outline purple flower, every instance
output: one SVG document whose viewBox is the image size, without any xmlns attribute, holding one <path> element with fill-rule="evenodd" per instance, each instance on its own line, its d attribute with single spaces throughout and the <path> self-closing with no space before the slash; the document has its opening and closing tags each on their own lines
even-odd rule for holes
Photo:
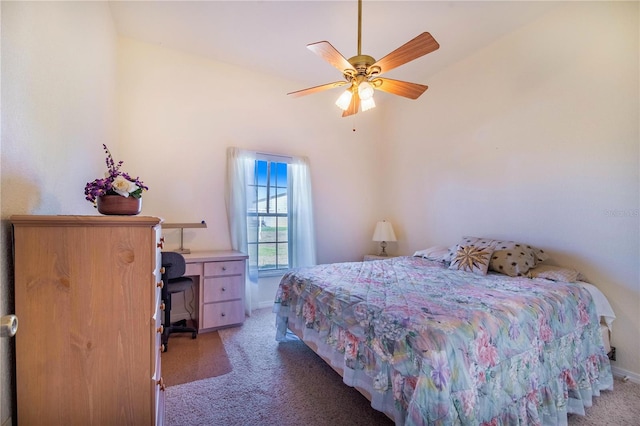
<svg viewBox="0 0 640 426">
<path fill-rule="evenodd" d="M 148 187 L 143 184 L 139 177 L 133 178 L 127 173 L 120 171 L 123 161 L 120 161 L 116 164 L 110 152 L 104 143 L 103 148 L 107 155 L 105 161 L 107 168 L 106 178 L 101 179 L 97 179 L 86 184 L 84 193 L 87 200 L 96 206 L 98 197 L 105 195 L 114 195 L 131 196 L 135 198 L 141 198 L 142 192 L 148 190 Z M 122 193 L 122 188 L 128 186 L 132 191 L 125 194 Z M 130 185 L 122 185 L 121 182 L 124 179 L 132 184 Z M 117 179 L 119 183 L 118 188 L 114 188 L 114 183 Z"/>
<path fill-rule="evenodd" d="M 430 362 L 432 369 L 431 373 L 431 377 L 437 389 L 441 391 L 446 387 L 450 377 L 450 371 L 448 366 L 448 362 L 446 354 L 443 350 L 438 352 L 431 352 L 430 357 Z"/>
</svg>

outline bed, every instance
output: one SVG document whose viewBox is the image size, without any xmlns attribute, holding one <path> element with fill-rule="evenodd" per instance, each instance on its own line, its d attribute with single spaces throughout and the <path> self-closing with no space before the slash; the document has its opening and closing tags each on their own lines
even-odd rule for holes
<svg viewBox="0 0 640 426">
<path fill-rule="evenodd" d="M 478 263 L 468 262 L 465 268 L 455 267 L 455 251 L 463 246 L 458 244 L 440 259 L 417 254 L 367 262 L 336 263 L 292 270 L 282 278 L 276 296 L 277 340 L 286 340 L 293 332 L 343 376 L 344 383 L 356 388 L 370 400 L 373 408 L 383 412 L 399 425 L 432 425 L 567 424 L 567 413 L 583 414 L 600 390 L 613 390 L 613 377 L 601 331 L 601 322 L 608 329 L 614 316 L 604 296 L 595 286 L 581 282 L 564 282 L 521 274 L 515 276 L 491 270 L 488 265 L 472 270 Z M 531 269 L 541 260 L 534 253 Z"/>
</svg>

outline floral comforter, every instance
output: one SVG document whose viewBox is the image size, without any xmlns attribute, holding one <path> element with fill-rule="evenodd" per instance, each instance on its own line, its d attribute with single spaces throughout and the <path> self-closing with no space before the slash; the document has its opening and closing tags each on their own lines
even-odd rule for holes
<svg viewBox="0 0 640 426">
<path fill-rule="evenodd" d="M 445 265 L 416 257 L 399 257 L 378 261 L 329 264 L 291 271 L 282 278 L 276 298 L 280 338 L 289 321 L 296 320 L 305 328 L 312 330 L 324 344 L 339 352 L 346 369 L 366 374 L 371 380 L 373 393 L 387 394 L 393 401 L 396 424 L 421 425 L 510 425 L 567 424 L 567 412 L 584 413 L 584 409 L 601 390 L 614 388 L 611 369 L 603 344 L 594 304 L 588 291 L 576 284 L 518 278 L 495 274 L 483 276 L 449 269 Z"/>
</svg>

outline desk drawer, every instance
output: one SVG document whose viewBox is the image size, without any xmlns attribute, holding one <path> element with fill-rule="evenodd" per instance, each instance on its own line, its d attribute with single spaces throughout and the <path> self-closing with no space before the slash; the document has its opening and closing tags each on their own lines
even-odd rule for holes
<svg viewBox="0 0 640 426">
<path fill-rule="evenodd" d="M 205 278 L 203 293 L 203 303 L 226 301 L 243 298 L 243 293 L 244 289 L 242 276 L 230 276 L 228 277 L 223 277 Z"/>
<path fill-rule="evenodd" d="M 207 276 L 234 275 L 238 275 L 244 273 L 245 263 L 242 259 L 239 261 L 230 261 L 212 262 L 208 262 L 204 264 L 204 275 Z"/>
<path fill-rule="evenodd" d="M 244 320 L 244 305 L 242 300 L 236 300 L 236 301 L 205 304 L 204 307 L 203 323 L 202 328 L 208 328 L 221 327 L 234 324 L 241 324 Z"/>
<path fill-rule="evenodd" d="M 184 275 L 187 276 L 198 276 L 202 274 L 202 263 L 187 263 L 185 266 L 185 271 Z"/>
</svg>

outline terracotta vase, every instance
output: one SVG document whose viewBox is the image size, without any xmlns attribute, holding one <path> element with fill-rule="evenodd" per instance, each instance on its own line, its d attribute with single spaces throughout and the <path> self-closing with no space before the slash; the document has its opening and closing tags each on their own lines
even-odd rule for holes
<svg viewBox="0 0 640 426">
<path fill-rule="evenodd" d="M 97 208 L 99 213 L 106 215 L 136 215 L 140 213 L 141 210 L 142 198 L 126 197 L 118 195 L 104 195 L 97 198 Z"/>
</svg>

